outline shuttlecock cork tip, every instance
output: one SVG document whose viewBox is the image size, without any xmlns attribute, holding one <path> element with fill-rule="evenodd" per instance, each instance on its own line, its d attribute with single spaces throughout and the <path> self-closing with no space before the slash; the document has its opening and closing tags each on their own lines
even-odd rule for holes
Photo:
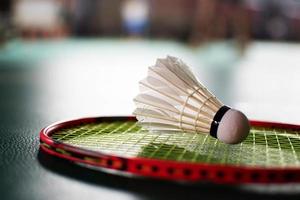
<svg viewBox="0 0 300 200">
<path fill-rule="evenodd" d="M 216 137 L 221 141 L 228 144 L 235 144 L 240 143 L 248 136 L 250 129 L 249 121 L 248 120 L 246 116 L 241 112 L 237 110 L 233 109 L 228 109 L 224 114 L 219 122 L 216 134 Z"/>
</svg>

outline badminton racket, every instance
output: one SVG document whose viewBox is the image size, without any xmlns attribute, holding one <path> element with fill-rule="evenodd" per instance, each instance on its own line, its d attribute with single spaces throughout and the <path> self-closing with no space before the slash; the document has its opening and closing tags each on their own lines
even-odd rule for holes
<svg viewBox="0 0 300 200">
<path fill-rule="evenodd" d="M 98 169 L 110 169 L 110 171 L 145 177 L 149 177 L 174 181 L 198 182 L 202 181 L 227 184 L 252 183 L 300 183 L 300 126 L 296 125 L 257 121 L 250 121 L 251 125 L 250 135 L 241 144 L 231 145 L 225 144 L 208 135 L 179 132 L 150 132 L 141 128 L 134 117 L 99 117 L 97 118 L 86 118 L 56 123 L 41 130 L 40 135 L 40 149 L 47 153 L 78 164 Z"/>
</svg>

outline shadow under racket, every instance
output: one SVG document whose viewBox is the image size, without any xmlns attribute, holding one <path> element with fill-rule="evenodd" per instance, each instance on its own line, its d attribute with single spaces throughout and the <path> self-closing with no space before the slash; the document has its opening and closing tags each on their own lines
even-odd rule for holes
<svg viewBox="0 0 300 200">
<path fill-rule="evenodd" d="M 298 199 L 300 192 L 300 184 L 270 185 L 255 184 L 251 185 L 231 185 L 217 184 L 205 182 L 201 183 L 187 183 L 162 180 L 151 178 L 144 178 L 136 176 L 121 176 L 117 174 L 104 172 L 100 170 L 91 169 L 77 165 L 69 161 L 49 155 L 40 150 L 39 149 L 38 158 L 39 163 L 46 169 L 58 174 L 80 181 L 95 185 L 131 192 L 137 195 L 142 199 L 197 199 L 201 198 L 206 199 L 206 198 L 213 199 L 239 199 L 243 196 L 243 199 L 264 198 L 265 200 L 272 199 Z"/>
</svg>

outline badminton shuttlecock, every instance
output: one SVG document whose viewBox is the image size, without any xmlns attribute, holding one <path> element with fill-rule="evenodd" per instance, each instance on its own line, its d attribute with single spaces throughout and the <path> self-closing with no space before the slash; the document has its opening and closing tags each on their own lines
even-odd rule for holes
<svg viewBox="0 0 300 200">
<path fill-rule="evenodd" d="M 134 100 L 137 107 L 134 112 L 134 114 L 141 125 L 149 130 L 160 131 L 181 131 L 188 132 L 209 134 L 223 142 L 231 144 L 239 143 L 247 137 L 250 128 L 248 119 L 243 113 L 237 110 L 230 108 L 222 103 L 198 81 L 187 65 L 177 58 L 168 56 L 166 59 L 158 59 L 154 66 L 149 67 L 147 77 L 139 82 L 140 88 L 140 92 Z"/>
</svg>

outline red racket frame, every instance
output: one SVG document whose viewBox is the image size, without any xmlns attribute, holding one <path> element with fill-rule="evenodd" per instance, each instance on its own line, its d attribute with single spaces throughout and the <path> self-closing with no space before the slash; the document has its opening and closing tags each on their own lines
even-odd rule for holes
<svg viewBox="0 0 300 200">
<path fill-rule="evenodd" d="M 284 167 L 263 167 L 235 166 L 216 164 L 183 162 L 135 157 L 125 157 L 88 150 L 55 141 L 51 139 L 51 135 L 58 130 L 82 124 L 98 122 L 106 122 L 120 120 L 127 120 L 136 121 L 135 117 L 98 117 L 94 118 L 85 118 L 58 123 L 49 126 L 41 130 L 40 135 L 41 149 L 45 152 L 58 157 L 75 162 L 83 163 L 89 165 L 102 168 L 106 168 L 141 176 L 158 178 L 176 181 L 189 181 L 193 182 L 200 181 L 208 181 L 216 183 L 236 184 L 241 183 L 283 183 L 300 182 L 300 168 L 294 167 L 282 168 Z M 300 125 L 287 124 L 272 122 L 255 121 L 253 120 L 249 122 L 254 126 L 276 128 L 285 128 L 300 131 Z"/>
</svg>

